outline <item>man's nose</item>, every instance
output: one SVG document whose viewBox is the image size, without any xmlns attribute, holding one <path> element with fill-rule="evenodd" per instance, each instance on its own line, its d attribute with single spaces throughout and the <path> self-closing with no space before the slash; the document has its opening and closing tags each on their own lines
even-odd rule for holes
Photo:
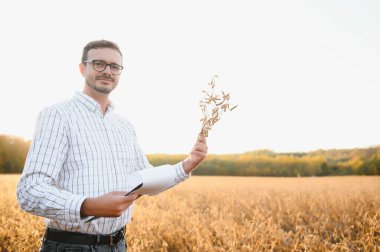
<svg viewBox="0 0 380 252">
<path fill-rule="evenodd" d="M 111 66 L 109 65 L 108 64 L 102 72 L 105 73 L 112 74 L 111 70 Z"/>
</svg>

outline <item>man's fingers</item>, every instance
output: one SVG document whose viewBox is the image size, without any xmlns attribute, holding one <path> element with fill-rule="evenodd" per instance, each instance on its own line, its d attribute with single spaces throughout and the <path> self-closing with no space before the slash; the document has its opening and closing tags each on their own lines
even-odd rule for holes
<svg viewBox="0 0 380 252">
<path fill-rule="evenodd" d="M 138 198 L 138 194 L 133 193 L 127 196 L 124 196 L 126 201 L 133 201 L 137 199 Z"/>
<path fill-rule="evenodd" d="M 198 137 L 197 142 L 206 143 L 206 139 L 201 133 Z"/>
<path fill-rule="evenodd" d="M 115 191 L 111 192 L 112 195 L 119 196 L 123 196 L 127 194 L 127 192 L 123 191 Z"/>
<path fill-rule="evenodd" d="M 122 200 L 127 202 L 132 201 L 136 199 L 137 199 L 138 195 L 134 193 L 131 194 L 127 196 L 124 196 L 128 193 L 124 191 L 113 191 L 112 193 L 114 196 L 121 197 Z"/>
<path fill-rule="evenodd" d="M 192 154 L 195 154 L 201 156 L 205 156 L 206 155 L 206 151 L 198 150 L 194 150 L 193 149 Z"/>
<path fill-rule="evenodd" d="M 195 146 L 194 146 L 193 150 L 196 151 L 207 152 L 208 148 L 206 145 L 200 146 L 201 145 L 197 145 Z"/>
</svg>

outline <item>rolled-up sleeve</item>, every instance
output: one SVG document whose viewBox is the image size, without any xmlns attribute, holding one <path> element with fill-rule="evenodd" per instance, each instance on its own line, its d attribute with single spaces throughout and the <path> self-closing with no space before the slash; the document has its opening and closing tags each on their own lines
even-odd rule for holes
<svg viewBox="0 0 380 252">
<path fill-rule="evenodd" d="M 35 133 L 25 164 L 23 172 L 17 187 L 17 199 L 21 208 L 25 211 L 40 216 L 73 222 L 79 222 L 80 218 L 80 207 L 85 198 L 57 187 L 57 178 L 67 157 L 69 145 L 68 135 L 68 127 L 67 122 L 61 114 L 55 108 L 51 107 L 41 112 L 37 121 Z"/>
</svg>

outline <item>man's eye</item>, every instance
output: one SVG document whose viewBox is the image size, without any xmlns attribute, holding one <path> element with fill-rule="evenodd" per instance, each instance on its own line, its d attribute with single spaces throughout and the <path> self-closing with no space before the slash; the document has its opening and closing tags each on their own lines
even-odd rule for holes
<svg viewBox="0 0 380 252">
<path fill-rule="evenodd" d="M 120 66 L 115 64 L 112 64 L 111 67 L 113 70 L 120 70 Z"/>
<path fill-rule="evenodd" d="M 94 62 L 93 64 L 97 67 L 104 67 L 105 65 L 105 63 L 103 62 Z"/>
</svg>

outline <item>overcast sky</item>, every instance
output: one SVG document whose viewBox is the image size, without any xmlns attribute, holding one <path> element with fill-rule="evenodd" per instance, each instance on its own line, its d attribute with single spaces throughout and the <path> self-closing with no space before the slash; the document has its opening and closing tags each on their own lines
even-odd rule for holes
<svg viewBox="0 0 380 252">
<path fill-rule="evenodd" d="M 136 129 L 139 141 L 146 153 L 189 153 L 199 131 L 201 114 L 198 105 L 201 93 L 214 74 L 218 74 L 217 87 L 231 94 L 231 103 L 240 104 L 237 109 L 224 115 L 211 132 L 208 141 L 210 153 L 237 153 L 264 148 L 276 151 L 307 151 L 319 149 L 367 147 L 380 144 L 380 117 L 379 113 L 380 73 L 380 1 L 300 1 L 240 1 L 59 1 L 15 1 L 0 1 L 0 24 L 1 28 L 0 55 L 1 80 L 0 103 L 1 114 L 0 133 L 32 138 L 37 115 L 43 108 L 72 97 L 74 92 L 83 90 L 83 81 L 78 68 L 83 48 L 88 41 L 103 39 L 115 41 L 123 51 L 125 68 L 118 86 L 111 96 L 117 113 L 129 119 Z"/>
</svg>

